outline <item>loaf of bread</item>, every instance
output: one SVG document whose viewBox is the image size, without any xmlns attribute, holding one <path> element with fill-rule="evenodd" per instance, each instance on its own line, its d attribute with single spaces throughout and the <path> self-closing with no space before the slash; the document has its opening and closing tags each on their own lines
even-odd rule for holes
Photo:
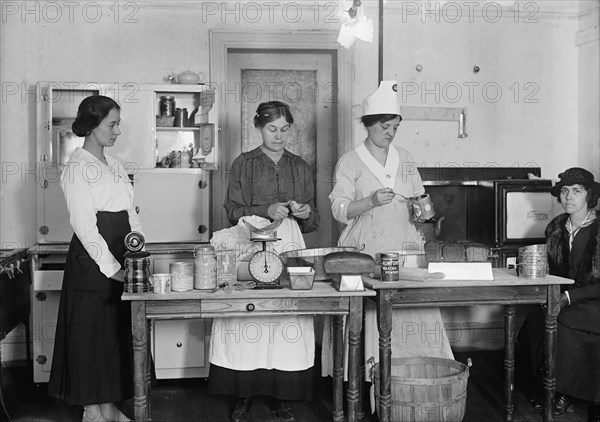
<svg viewBox="0 0 600 422">
<path fill-rule="evenodd" d="M 428 262 L 484 262 L 488 260 L 489 250 L 485 245 L 473 242 L 460 240 L 458 241 L 448 241 L 434 240 L 426 243 L 424 247 Z"/>
<path fill-rule="evenodd" d="M 328 254 L 324 257 L 324 268 L 326 273 L 335 274 L 364 274 L 373 273 L 375 269 L 375 260 L 369 255 L 357 252 L 341 251 L 343 252 L 335 252 Z"/>
</svg>

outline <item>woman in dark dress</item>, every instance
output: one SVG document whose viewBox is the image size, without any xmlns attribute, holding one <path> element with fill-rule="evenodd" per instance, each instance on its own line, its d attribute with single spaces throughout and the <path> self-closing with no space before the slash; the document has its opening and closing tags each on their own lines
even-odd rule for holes
<svg viewBox="0 0 600 422">
<path fill-rule="evenodd" d="M 550 274 L 573 279 L 575 284 L 563 286 L 560 301 L 561 309 L 558 318 L 556 372 L 556 395 L 554 413 L 558 415 L 565 413 L 578 399 L 588 401 L 588 417 L 590 421 L 599 421 L 597 412 L 600 401 L 600 226 L 597 213 L 593 209 L 597 204 L 600 193 L 600 186 L 589 171 L 581 168 L 570 168 L 559 175 L 560 180 L 551 190 L 552 195 L 558 198 L 565 211 L 550 222 L 546 229 L 549 270 Z M 539 307 L 529 314 L 519 335 L 519 342 L 529 352 L 532 368 L 538 384 L 540 383 L 543 358 L 544 313 Z M 534 407 L 542 407 L 539 393 L 534 401 Z"/>
<path fill-rule="evenodd" d="M 113 146 L 120 133 L 120 107 L 113 99 L 102 96 L 90 96 L 81 101 L 72 129 L 74 134 L 85 137 L 84 145 L 73 152 L 61 175 L 61 183 L 74 232 L 67 257 L 58 316 L 52 365 L 48 394 L 65 400 L 68 404 L 84 406 L 83 421 L 125 421 L 130 420 L 118 410 L 115 403 L 133 397 L 131 319 L 129 302 L 120 301 L 124 279 L 124 238 L 131 230 L 142 231 L 133 203 L 133 188 L 127 173 L 117 161 L 105 154 L 105 148 Z"/>
<path fill-rule="evenodd" d="M 271 398 L 272 420 L 290 422 L 295 421 L 290 400 L 312 400 L 312 368 L 314 364 L 314 329 L 312 316 L 289 316 L 245 318 L 225 318 L 213 320 L 213 334 L 211 338 L 210 359 L 209 393 L 237 396 L 237 404 L 230 418 L 234 422 L 245 422 L 250 420 L 250 412 L 254 396 L 267 396 Z M 241 217 L 256 216 L 271 220 L 285 219 L 278 232 L 284 242 L 281 228 L 288 224 L 304 234 L 316 230 L 319 224 L 319 215 L 314 202 L 314 184 L 310 167 L 303 159 L 284 148 L 294 120 L 287 104 L 277 101 L 270 101 L 259 105 L 254 118 L 254 125 L 262 133 L 262 145 L 237 157 L 234 161 L 228 177 L 228 189 L 224 206 L 231 224 L 237 224 Z M 237 327 L 249 327 L 253 325 L 262 328 L 266 334 L 249 340 L 222 333 L 234 334 Z M 300 334 L 295 341 L 286 340 L 285 327 L 297 327 Z"/>
</svg>

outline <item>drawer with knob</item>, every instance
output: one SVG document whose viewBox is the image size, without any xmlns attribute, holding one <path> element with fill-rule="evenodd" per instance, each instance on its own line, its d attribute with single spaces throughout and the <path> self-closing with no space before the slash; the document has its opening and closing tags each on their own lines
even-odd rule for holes
<svg viewBox="0 0 600 422">
<path fill-rule="evenodd" d="M 205 300 L 200 303 L 202 317 L 248 316 L 248 314 L 261 315 L 269 315 L 281 313 L 306 314 L 335 313 L 346 314 L 349 307 L 349 298 L 336 298 L 335 302 L 330 299 L 326 300 L 319 298 L 300 297 L 297 298 L 255 299 L 237 299 L 218 301 L 220 300 Z"/>
<path fill-rule="evenodd" d="M 210 332 L 210 325 L 205 319 L 178 319 L 174 320 L 157 320 L 153 322 L 152 351 L 157 379 L 168 378 L 206 377 L 208 373 L 208 348 Z"/>
</svg>

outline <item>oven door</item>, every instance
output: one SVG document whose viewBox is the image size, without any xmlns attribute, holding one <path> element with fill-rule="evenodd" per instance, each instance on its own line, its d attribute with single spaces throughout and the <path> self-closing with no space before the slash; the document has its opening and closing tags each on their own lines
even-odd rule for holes
<svg viewBox="0 0 600 422">
<path fill-rule="evenodd" d="M 507 244 L 526 244 L 545 243 L 545 230 L 548 224 L 554 217 L 562 212 L 562 207 L 550 193 L 551 184 L 549 180 L 513 180 L 509 181 L 495 181 L 496 215 L 496 243 L 500 246 Z"/>
</svg>

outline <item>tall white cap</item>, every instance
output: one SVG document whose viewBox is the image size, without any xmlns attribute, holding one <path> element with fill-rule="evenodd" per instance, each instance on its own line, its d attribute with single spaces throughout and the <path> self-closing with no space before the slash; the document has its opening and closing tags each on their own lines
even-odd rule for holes
<svg viewBox="0 0 600 422">
<path fill-rule="evenodd" d="M 395 114 L 400 115 L 400 104 L 397 91 L 397 82 L 393 80 L 388 80 L 386 81 L 381 81 L 379 88 L 363 101 L 363 116 L 369 115 L 386 114 Z"/>
</svg>

